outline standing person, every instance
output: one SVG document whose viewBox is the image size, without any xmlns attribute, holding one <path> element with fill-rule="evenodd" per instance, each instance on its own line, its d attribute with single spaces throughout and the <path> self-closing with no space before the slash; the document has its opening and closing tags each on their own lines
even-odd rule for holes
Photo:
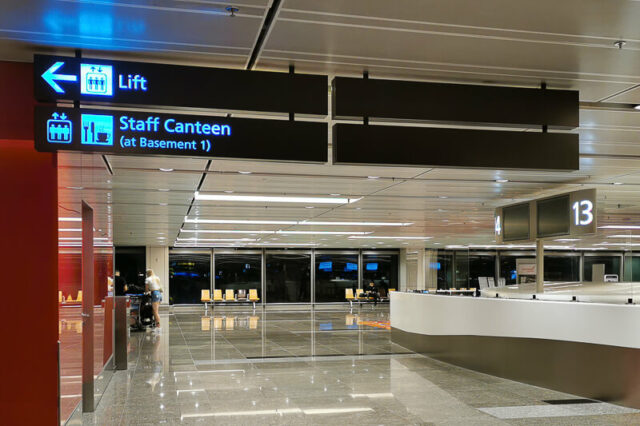
<svg viewBox="0 0 640 426">
<path fill-rule="evenodd" d="M 115 270 L 114 284 L 115 296 L 124 296 L 125 294 L 128 289 L 128 287 L 125 280 L 121 275 L 119 270 Z"/>
<path fill-rule="evenodd" d="M 159 313 L 159 305 L 162 300 L 162 289 L 159 277 L 154 274 L 153 270 L 147 268 L 146 275 L 147 277 L 145 281 L 145 291 L 151 293 L 153 310 L 155 321 L 156 330 L 160 331 L 161 329 Z"/>
</svg>

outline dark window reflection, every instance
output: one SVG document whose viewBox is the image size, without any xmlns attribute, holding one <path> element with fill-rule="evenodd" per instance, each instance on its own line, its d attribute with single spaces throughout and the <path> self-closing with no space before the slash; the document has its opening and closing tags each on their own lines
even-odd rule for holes
<svg viewBox="0 0 640 426">
<path fill-rule="evenodd" d="M 187 254 L 169 253 L 169 278 L 170 282 L 169 289 L 169 302 L 172 304 L 191 304 L 200 303 L 201 299 L 201 290 L 206 289 L 210 289 L 210 254 Z"/>
<path fill-rule="evenodd" d="M 215 289 L 221 289 L 224 295 L 226 289 L 232 289 L 237 294 L 237 290 L 245 290 L 248 296 L 250 288 L 258 291 L 258 297 L 262 298 L 261 291 L 261 254 L 248 254 L 238 253 L 236 254 L 215 254 Z"/>
<path fill-rule="evenodd" d="M 620 256 L 584 256 L 584 281 L 592 281 L 592 268 L 594 264 L 605 264 L 605 274 L 620 274 Z"/>
<path fill-rule="evenodd" d="M 455 288 L 467 288 L 469 284 L 469 257 L 468 252 L 456 252 L 455 259 L 455 272 L 456 270 L 455 279 L 456 284 Z"/>
<path fill-rule="evenodd" d="M 517 277 L 516 268 L 516 262 L 517 256 L 500 255 L 500 278 L 504 279 L 506 285 L 511 285 L 516 284 Z"/>
<path fill-rule="evenodd" d="M 495 261 L 496 259 L 494 255 L 469 255 L 469 287 L 475 288 L 479 288 L 479 284 L 478 277 L 494 278 L 495 283 Z"/>
<path fill-rule="evenodd" d="M 544 281 L 579 281 L 579 256 L 545 256 L 544 261 Z"/>
<path fill-rule="evenodd" d="M 310 254 L 272 254 L 266 253 L 266 299 L 268 303 L 310 303 L 311 299 L 310 295 L 311 283 L 310 278 L 311 258 Z"/>
<path fill-rule="evenodd" d="M 372 281 L 380 293 L 381 297 L 387 297 L 389 288 L 398 289 L 398 255 L 363 255 L 363 283 L 362 287 L 366 288 Z"/>
<path fill-rule="evenodd" d="M 315 263 L 316 282 L 315 299 L 316 303 L 329 302 L 345 302 L 345 289 L 350 288 L 354 289 L 354 294 L 357 287 L 358 273 L 358 255 L 328 254 L 316 254 Z"/>
<path fill-rule="evenodd" d="M 437 269 L 437 289 L 447 289 L 451 287 L 452 279 L 452 272 L 453 254 L 445 254 L 439 253 L 437 256 L 437 261 L 429 265 L 430 269 Z"/>
</svg>

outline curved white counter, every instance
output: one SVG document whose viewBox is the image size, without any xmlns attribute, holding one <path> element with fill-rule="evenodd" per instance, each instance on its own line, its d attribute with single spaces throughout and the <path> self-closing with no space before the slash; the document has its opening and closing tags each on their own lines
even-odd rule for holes
<svg viewBox="0 0 640 426">
<path fill-rule="evenodd" d="M 402 331 L 426 335 L 458 335 L 545 339 L 598 344 L 640 349 L 640 306 L 629 305 L 531 300 L 479 298 L 456 296 L 447 296 L 413 293 L 391 292 L 391 326 Z"/>
<path fill-rule="evenodd" d="M 412 350 L 446 362 L 489 374 L 585 397 L 616 402 L 636 408 L 640 408 L 640 357 L 640 305 L 631 305 L 474 297 L 392 292 L 390 309 L 392 341 Z"/>
</svg>

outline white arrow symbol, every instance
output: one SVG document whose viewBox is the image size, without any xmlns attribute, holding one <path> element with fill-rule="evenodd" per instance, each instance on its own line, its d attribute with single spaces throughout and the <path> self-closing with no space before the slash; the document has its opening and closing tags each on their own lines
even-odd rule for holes
<svg viewBox="0 0 640 426">
<path fill-rule="evenodd" d="M 54 74 L 58 69 L 64 65 L 64 62 L 56 62 L 46 71 L 42 75 L 43 79 L 58 93 L 65 93 L 63 89 L 56 83 L 56 80 L 63 81 L 77 81 L 77 75 Z"/>
</svg>

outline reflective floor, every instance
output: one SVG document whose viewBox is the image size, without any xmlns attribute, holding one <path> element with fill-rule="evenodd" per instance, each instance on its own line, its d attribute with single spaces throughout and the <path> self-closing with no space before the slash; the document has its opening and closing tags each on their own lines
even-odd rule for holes
<svg viewBox="0 0 640 426">
<path fill-rule="evenodd" d="M 379 306 L 374 309 L 365 306 L 361 311 L 269 312 L 224 312 L 217 309 L 215 314 L 179 313 L 165 316 L 162 333 L 132 333 L 129 370 L 115 373 L 94 415 L 85 413 L 81 421 L 86 424 L 239 424 L 243 425 L 272 424 L 577 424 L 625 424 L 640 423 L 640 411 L 595 401 L 576 400 L 574 396 L 513 382 L 455 367 L 413 353 L 391 342 L 388 327 L 388 308 Z M 80 416 L 76 416 L 71 423 L 80 423 Z"/>
</svg>

